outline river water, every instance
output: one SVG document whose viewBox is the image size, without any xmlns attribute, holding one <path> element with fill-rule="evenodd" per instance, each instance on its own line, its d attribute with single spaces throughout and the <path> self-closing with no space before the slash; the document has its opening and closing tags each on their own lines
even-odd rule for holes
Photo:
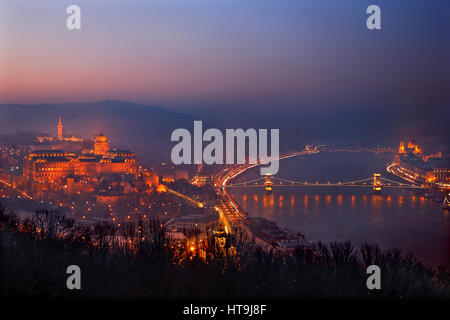
<svg viewBox="0 0 450 320">
<path fill-rule="evenodd" d="M 356 247 L 365 242 L 377 243 L 382 249 L 393 248 L 401 249 L 403 253 L 410 252 L 426 265 L 445 265 L 450 267 L 450 211 L 442 209 L 440 204 L 423 197 L 418 191 L 393 188 L 384 188 L 381 194 L 373 194 L 370 188 L 356 187 L 274 187 L 272 194 L 266 194 L 263 188 L 248 187 L 244 188 L 230 188 L 231 193 L 236 200 L 249 215 L 261 217 L 274 221 L 281 226 L 303 233 L 309 241 L 319 241 L 326 242 L 351 240 Z M 400 180 L 386 172 L 386 164 L 394 160 L 391 153 L 377 154 L 366 152 L 323 152 L 318 154 L 302 156 L 282 160 L 277 177 L 296 181 L 343 182 L 371 177 L 375 171 L 392 180 Z M 255 168 L 243 174 L 235 182 L 249 181 L 258 177 L 259 169 Z"/>
</svg>

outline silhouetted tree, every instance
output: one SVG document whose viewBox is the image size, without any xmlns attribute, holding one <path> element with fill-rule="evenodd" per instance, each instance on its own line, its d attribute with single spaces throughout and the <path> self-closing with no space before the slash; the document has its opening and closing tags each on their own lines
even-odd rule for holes
<svg viewBox="0 0 450 320">
<path fill-rule="evenodd" d="M 358 251 L 349 242 L 325 244 L 317 243 L 300 246 L 289 255 L 276 250 L 264 250 L 250 241 L 242 230 L 220 237 L 212 233 L 208 234 L 204 244 L 205 256 L 189 255 L 186 246 L 175 245 L 166 237 L 167 231 L 160 221 L 153 219 L 124 224 L 119 233 L 110 223 L 98 223 L 93 226 L 75 226 L 73 221 L 55 212 L 37 212 L 32 219 L 26 219 L 21 223 L 13 213 L 7 213 L 0 207 L 0 292 L 3 296 L 74 297 L 65 287 L 65 266 L 76 263 L 81 266 L 83 271 L 83 283 L 82 298 L 102 298 L 193 299 L 197 298 L 224 299 L 230 298 L 301 299 L 407 299 L 426 298 L 450 299 L 449 273 L 446 268 L 432 268 L 426 267 L 409 254 L 403 255 L 397 250 L 382 250 L 374 244 L 363 244 Z M 372 264 L 380 266 L 382 273 L 382 290 L 370 293 L 364 284 L 367 278 L 366 267 Z M 112 240 L 118 237 L 128 240 L 117 243 Z"/>
<path fill-rule="evenodd" d="M 93 227 L 93 232 L 86 232 L 85 237 L 90 237 L 96 246 L 100 251 L 104 253 L 110 246 L 116 233 L 116 229 L 114 225 L 108 222 L 105 221 L 96 223 Z"/>
<path fill-rule="evenodd" d="M 6 212 L 5 208 L 1 205 L 0 206 L 0 229 L 5 231 L 14 232 L 18 230 L 19 226 L 19 220 L 17 216 L 14 212 L 6 213 Z"/>
<path fill-rule="evenodd" d="M 43 239 L 53 240 L 59 237 L 65 237 L 72 228 L 74 224 L 74 219 L 69 218 L 57 211 L 37 210 L 34 214 L 32 218 L 34 223 L 38 229 L 38 231 Z"/>
</svg>

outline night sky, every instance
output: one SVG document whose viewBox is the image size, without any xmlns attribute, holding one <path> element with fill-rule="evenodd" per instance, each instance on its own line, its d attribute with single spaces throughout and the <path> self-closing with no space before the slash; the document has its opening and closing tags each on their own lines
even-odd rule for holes
<svg viewBox="0 0 450 320">
<path fill-rule="evenodd" d="M 98 101 L 107 97 L 180 109 L 226 108 L 303 107 L 356 107 L 419 108 L 426 104 L 427 109 L 447 107 L 449 102 L 450 46 L 450 2 L 446 0 L 399 1 L 257 0 L 177 0 L 123 1 L 105 0 L 49 1 L 0 0 L 0 103 L 40 103 Z M 71 3 L 81 6 L 82 26 L 80 31 L 70 31 L 65 28 L 66 9 Z M 366 9 L 371 3 L 381 6 L 382 30 L 369 31 L 366 27 Z"/>
</svg>

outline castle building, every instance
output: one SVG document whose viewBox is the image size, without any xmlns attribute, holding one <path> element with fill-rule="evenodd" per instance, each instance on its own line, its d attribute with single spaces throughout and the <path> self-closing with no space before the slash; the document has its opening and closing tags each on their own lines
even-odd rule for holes
<svg viewBox="0 0 450 320">
<path fill-rule="evenodd" d="M 78 176 L 97 177 L 113 174 L 120 174 L 124 173 L 133 174 L 137 174 L 137 166 L 134 153 L 129 151 L 113 149 L 103 155 L 96 155 L 93 153 L 90 155 L 81 155 L 59 150 L 41 150 L 32 152 L 24 159 L 23 170 L 23 176 L 29 181 L 44 183 L 52 183 L 66 178 L 70 175 Z"/>
<path fill-rule="evenodd" d="M 24 160 L 23 169 L 23 176 L 30 181 L 39 182 L 46 182 L 55 181 L 60 179 L 69 173 L 70 169 L 70 159 L 67 154 L 60 150 L 43 150 L 30 153 Z"/>
<path fill-rule="evenodd" d="M 25 157 L 23 165 L 23 177 L 31 182 L 42 183 L 54 183 L 60 181 L 69 177 L 80 176 L 91 178 L 97 178 L 103 176 L 114 174 L 137 174 L 137 165 L 134 153 L 126 150 L 110 149 L 107 138 L 103 133 L 95 136 L 92 150 L 87 153 L 77 153 L 61 150 L 39 150 L 31 152 Z M 61 117 L 59 117 L 58 128 L 58 140 L 62 141 L 62 126 Z"/>
</svg>

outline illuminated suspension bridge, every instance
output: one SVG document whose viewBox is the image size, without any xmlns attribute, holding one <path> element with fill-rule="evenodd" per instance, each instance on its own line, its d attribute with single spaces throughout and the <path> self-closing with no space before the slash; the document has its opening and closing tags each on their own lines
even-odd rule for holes
<svg viewBox="0 0 450 320">
<path fill-rule="evenodd" d="M 425 187 L 407 183 L 403 183 L 386 178 L 375 172 L 373 176 L 368 178 L 352 181 L 340 182 L 342 181 L 334 182 L 325 182 L 327 183 L 320 182 L 296 181 L 269 175 L 252 180 L 243 182 L 226 184 L 226 187 L 264 187 L 267 191 L 271 191 L 273 187 L 368 187 L 377 192 L 381 191 L 381 188 L 395 188 L 418 189 L 422 189 Z"/>
</svg>

